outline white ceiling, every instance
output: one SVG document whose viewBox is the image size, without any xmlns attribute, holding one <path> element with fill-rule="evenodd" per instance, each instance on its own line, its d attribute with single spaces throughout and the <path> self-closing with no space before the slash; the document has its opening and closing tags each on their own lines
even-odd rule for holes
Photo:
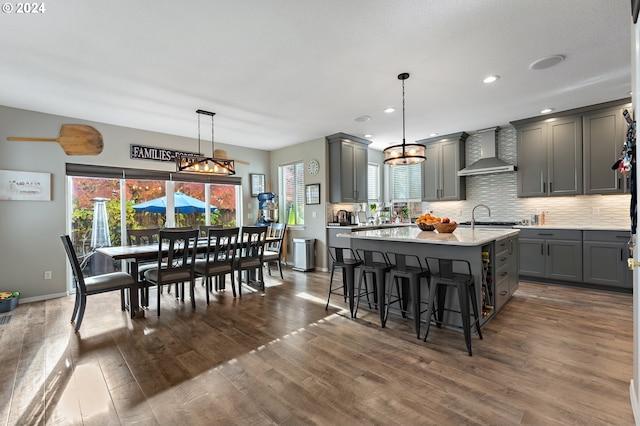
<svg viewBox="0 0 640 426">
<path fill-rule="evenodd" d="M 197 108 L 215 112 L 215 142 L 271 150 L 339 132 L 360 136 L 372 133 L 373 148 L 380 149 L 402 140 L 402 86 L 396 75 L 406 71 L 412 75 L 406 82 L 406 141 L 461 131 L 473 131 L 537 115 L 542 108 L 551 107 L 559 111 L 628 97 L 631 89 L 631 16 L 629 0 L 192 0 L 187 2 L 160 0 L 71 0 L 42 2 L 47 10 L 40 14 L 3 13 L 0 17 L 0 105 L 197 138 Z M 549 69 L 534 71 L 528 68 L 533 61 L 552 54 L 564 54 L 567 60 Z M 492 85 L 482 84 L 483 77 L 495 73 L 502 77 Z M 372 117 L 367 123 L 353 120 L 361 114 Z M 396 113 L 386 114 L 381 111 L 388 106 L 398 107 Z M 201 138 L 211 141 L 208 129 Z"/>
</svg>

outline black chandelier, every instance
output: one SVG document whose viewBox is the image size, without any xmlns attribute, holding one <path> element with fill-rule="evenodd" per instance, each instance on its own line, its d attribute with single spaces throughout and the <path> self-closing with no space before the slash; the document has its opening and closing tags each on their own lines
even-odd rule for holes
<svg viewBox="0 0 640 426">
<path fill-rule="evenodd" d="M 398 75 L 398 79 L 402 81 L 402 105 L 403 131 L 402 144 L 394 145 L 389 147 L 384 150 L 384 163 L 391 166 L 417 164 L 426 160 L 425 146 L 420 144 L 413 143 L 407 144 L 405 138 L 405 98 L 404 81 L 410 77 L 409 73 L 402 73 Z"/>
<path fill-rule="evenodd" d="M 215 158 L 214 139 L 214 117 L 215 113 L 199 109 L 195 112 L 198 114 L 198 153 L 201 153 L 200 146 L 200 115 L 207 115 L 211 117 L 211 131 L 212 157 L 198 156 L 182 154 L 176 154 L 176 167 L 178 172 L 197 173 L 219 175 L 235 175 L 235 167 L 234 160 L 219 158 Z"/>
</svg>

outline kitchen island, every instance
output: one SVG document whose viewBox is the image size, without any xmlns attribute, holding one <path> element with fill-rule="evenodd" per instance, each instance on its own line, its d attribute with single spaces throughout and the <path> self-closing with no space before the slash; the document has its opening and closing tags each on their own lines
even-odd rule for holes
<svg viewBox="0 0 640 426">
<path fill-rule="evenodd" d="M 362 249 L 417 255 L 423 263 L 425 257 L 429 257 L 465 260 L 469 262 L 476 286 L 478 305 L 478 311 L 482 313 L 481 326 L 493 317 L 507 302 L 518 286 L 518 229 L 470 229 L 458 228 L 452 233 L 439 233 L 435 231 L 422 231 L 415 226 L 404 226 L 367 230 L 346 232 L 337 234 L 339 238 L 349 238 L 349 247 L 355 250 Z M 446 309 L 459 310 L 457 296 L 448 294 Z M 377 280 L 379 296 L 385 294 L 385 280 Z M 460 319 L 454 316 L 450 319 L 447 314 L 445 322 L 461 325 Z M 422 284 L 421 295 L 428 295 L 428 290 Z"/>
</svg>

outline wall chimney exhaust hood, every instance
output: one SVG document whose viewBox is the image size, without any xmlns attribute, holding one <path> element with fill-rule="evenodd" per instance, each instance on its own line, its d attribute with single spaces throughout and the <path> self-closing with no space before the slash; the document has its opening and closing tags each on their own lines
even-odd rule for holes
<svg viewBox="0 0 640 426">
<path fill-rule="evenodd" d="M 480 137 L 481 157 L 478 161 L 457 172 L 457 176 L 467 176 L 516 171 L 516 167 L 497 158 L 497 133 L 500 127 L 495 127 L 478 131 L 477 133 Z"/>
</svg>

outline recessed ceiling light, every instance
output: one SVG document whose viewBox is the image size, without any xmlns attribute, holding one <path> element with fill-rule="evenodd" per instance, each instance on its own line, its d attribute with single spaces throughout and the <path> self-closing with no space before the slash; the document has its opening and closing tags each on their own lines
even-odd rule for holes
<svg viewBox="0 0 640 426">
<path fill-rule="evenodd" d="M 555 110 L 553 109 L 555 108 L 545 108 L 540 111 L 541 114 L 547 114 Z"/>
<path fill-rule="evenodd" d="M 535 61 L 528 67 L 533 70 L 540 70 L 544 69 L 549 68 L 558 64 L 565 59 L 565 55 L 552 55 L 547 57 L 542 58 Z"/>
<path fill-rule="evenodd" d="M 371 120 L 371 117 L 366 115 L 362 115 L 355 118 L 354 121 L 359 122 L 367 122 Z"/>
<path fill-rule="evenodd" d="M 395 108 L 393 107 L 388 107 L 384 109 L 383 112 L 387 113 L 391 113 L 395 111 Z"/>
<path fill-rule="evenodd" d="M 438 133 L 432 133 L 431 132 L 430 137 L 433 137 L 438 136 Z"/>
<path fill-rule="evenodd" d="M 501 77 L 498 75 L 491 75 L 484 78 L 483 83 L 488 84 L 492 83 L 498 80 Z"/>
<path fill-rule="evenodd" d="M 364 134 L 363 137 L 367 138 L 371 138 L 374 136 L 371 134 Z"/>
</svg>

